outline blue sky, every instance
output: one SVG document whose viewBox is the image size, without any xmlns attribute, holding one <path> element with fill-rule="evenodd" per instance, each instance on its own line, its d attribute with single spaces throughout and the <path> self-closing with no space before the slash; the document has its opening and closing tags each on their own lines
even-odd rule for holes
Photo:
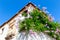
<svg viewBox="0 0 60 40">
<path fill-rule="evenodd" d="M 20 10 L 28 3 L 31 2 L 37 6 L 37 7 L 41 9 L 43 7 L 47 7 L 47 10 L 51 13 L 49 14 L 53 14 L 51 15 L 56 19 L 54 20 L 60 22 L 60 0 L 0 0 L 0 25 L 1 25 L 12 17 Z M 38 6 L 39 4 L 40 6 L 41 7 Z"/>
</svg>

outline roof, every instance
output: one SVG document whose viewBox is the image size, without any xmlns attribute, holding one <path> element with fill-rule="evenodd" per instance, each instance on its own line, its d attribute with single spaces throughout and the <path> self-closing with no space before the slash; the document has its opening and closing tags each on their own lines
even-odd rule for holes
<svg viewBox="0 0 60 40">
<path fill-rule="evenodd" d="M 2 27 L 9 22 L 14 18 L 16 17 L 14 16 L 16 16 L 22 11 L 24 10 L 22 9 L 25 9 L 26 6 L 28 6 L 31 4 L 31 5 L 39 10 L 40 10 L 40 9 L 36 7 L 33 3 L 29 2 L 25 7 L 21 9 L 22 10 L 19 10 L 17 14 L 16 14 L 10 19 L 1 25 L 0 28 Z"/>
</svg>

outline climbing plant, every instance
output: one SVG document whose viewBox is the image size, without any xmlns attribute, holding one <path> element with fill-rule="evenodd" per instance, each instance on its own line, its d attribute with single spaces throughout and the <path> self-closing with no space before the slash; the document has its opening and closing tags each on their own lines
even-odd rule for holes
<svg viewBox="0 0 60 40">
<path fill-rule="evenodd" d="M 20 22 L 19 26 L 20 28 L 19 32 L 24 31 L 30 32 L 28 31 L 31 30 L 32 30 L 38 33 L 41 32 L 50 31 L 46 33 L 48 34 L 48 35 L 56 39 L 56 40 L 60 40 L 60 36 L 59 32 L 57 33 L 55 33 L 58 28 L 60 28 L 60 24 L 56 22 L 52 21 L 49 21 L 48 16 L 47 14 L 43 12 L 36 9 L 29 13 L 30 17 L 29 18 L 25 18 L 25 20 L 21 22 Z M 28 13 L 24 13 L 23 11 L 22 15 L 26 17 L 28 16 Z"/>
</svg>

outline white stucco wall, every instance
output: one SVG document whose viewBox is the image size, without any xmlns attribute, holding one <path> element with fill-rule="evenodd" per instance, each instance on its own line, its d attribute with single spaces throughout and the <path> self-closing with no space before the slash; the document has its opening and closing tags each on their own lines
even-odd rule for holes
<svg viewBox="0 0 60 40">
<path fill-rule="evenodd" d="M 18 32 L 19 30 L 18 29 L 19 29 L 19 21 L 23 21 L 26 18 L 20 14 L 14 18 L 14 19 L 7 23 L 7 24 L 4 25 L 2 28 L 0 28 L 0 40 L 5 40 L 5 37 L 7 37 L 7 35 L 14 34 L 13 39 L 10 40 L 27 40 L 26 37 L 24 36 L 24 32 L 23 33 L 21 32 L 21 33 Z M 30 34 L 30 33 L 28 34 L 28 40 L 54 40 L 52 39 L 43 33 L 41 33 L 39 35 L 37 33 L 35 35 L 34 34 Z M 34 8 L 30 5 L 29 7 L 26 8 L 29 12 L 32 11 Z M 2 31 L 3 28 L 5 29 Z M 12 28 L 9 27 L 12 26 Z M 25 39 L 22 39 L 24 37 Z M 28 17 L 30 17 L 28 16 Z M 22 36 L 20 37 L 20 36 Z M 17 37 L 19 37 L 17 38 Z M 14 20 L 15 20 L 15 21 Z M 14 22 L 13 21 L 14 21 Z M 13 25 L 13 26 L 12 25 Z"/>
</svg>

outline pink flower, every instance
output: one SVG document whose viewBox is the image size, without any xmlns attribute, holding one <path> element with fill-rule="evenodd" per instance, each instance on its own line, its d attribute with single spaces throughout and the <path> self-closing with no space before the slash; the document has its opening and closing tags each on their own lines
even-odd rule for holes
<svg viewBox="0 0 60 40">
<path fill-rule="evenodd" d="M 27 11 L 27 14 L 29 14 L 31 13 Z"/>
<path fill-rule="evenodd" d="M 56 33 L 59 32 L 60 32 L 59 28 L 58 30 L 57 28 Z"/>
<path fill-rule="evenodd" d="M 15 25 L 18 30 L 18 24 L 15 24 Z"/>
<path fill-rule="evenodd" d="M 30 29 L 30 34 L 35 34 L 35 32 L 34 32 L 31 30 Z"/>
</svg>

